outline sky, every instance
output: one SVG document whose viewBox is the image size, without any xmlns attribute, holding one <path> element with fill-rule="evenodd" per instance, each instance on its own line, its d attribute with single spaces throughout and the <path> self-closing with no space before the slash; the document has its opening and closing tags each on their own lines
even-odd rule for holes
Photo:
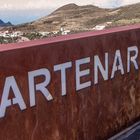
<svg viewBox="0 0 140 140">
<path fill-rule="evenodd" d="M 47 15 L 57 8 L 66 4 L 73 3 L 77 4 L 78 5 L 85 5 L 90 4 L 103 8 L 115 8 L 117 7 L 126 5 L 140 2 L 140 0 L 0 0 L 0 19 L 4 20 L 6 22 L 10 21 L 11 22 L 14 24 L 19 24 L 32 21 Z"/>
</svg>

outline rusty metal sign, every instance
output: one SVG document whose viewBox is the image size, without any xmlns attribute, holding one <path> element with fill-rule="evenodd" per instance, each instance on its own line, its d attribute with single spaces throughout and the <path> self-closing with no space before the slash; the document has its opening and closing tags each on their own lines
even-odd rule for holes
<svg viewBox="0 0 140 140">
<path fill-rule="evenodd" d="M 0 130 L 0 140 L 6 140 L 8 139 L 13 140 L 100 140 L 108 138 L 139 119 L 140 115 L 140 76 L 139 72 L 140 62 L 140 25 L 134 25 L 132 26 L 122 27 L 96 32 L 90 32 L 58 37 L 49 39 L 23 43 L 4 45 L 0 46 Z"/>
</svg>

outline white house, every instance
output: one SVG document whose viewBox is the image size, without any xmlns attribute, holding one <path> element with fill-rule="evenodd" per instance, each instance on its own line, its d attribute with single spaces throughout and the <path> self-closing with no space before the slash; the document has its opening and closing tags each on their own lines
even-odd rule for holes
<svg viewBox="0 0 140 140">
<path fill-rule="evenodd" d="M 106 26 L 104 25 L 97 25 L 92 29 L 95 30 L 101 30 L 105 29 Z"/>
</svg>

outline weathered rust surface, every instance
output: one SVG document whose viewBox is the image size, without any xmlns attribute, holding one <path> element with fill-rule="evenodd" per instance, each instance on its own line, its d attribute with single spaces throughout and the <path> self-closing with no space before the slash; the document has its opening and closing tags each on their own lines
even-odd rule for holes
<svg viewBox="0 0 140 140">
<path fill-rule="evenodd" d="M 140 25 L 136 26 L 123 27 L 95 33 L 92 32 L 74 35 L 55 38 L 49 40 L 37 41 L 29 43 L 14 44 L 6 46 L 1 46 L 0 51 L 0 97 L 1 99 L 4 83 L 6 77 L 14 75 L 23 97 L 27 106 L 27 109 L 23 111 L 20 110 L 18 105 L 14 105 L 6 110 L 6 116 L 0 119 L 0 140 L 103 140 L 108 138 L 111 136 L 137 120 L 140 116 L 140 74 L 139 70 L 136 71 L 132 65 L 131 73 L 126 73 L 122 76 L 119 71 L 113 79 L 105 81 L 101 76 L 98 85 L 93 85 L 93 59 L 91 59 L 90 65 L 86 66 L 91 68 L 91 74 L 86 79 L 82 79 L 83 81 L 89 79 L 92 81 L 92 86 L 76 92 L 75 79 L 75 60 L 87 57 L 97 55 L 101 58 L 102 62 L 104 62 L 104 53 L 109 52 L 109 74 L 110 76 L 115 52 L 117 49 L 121 50 L 124 67 L 126 72 L 127 59 L 127 47 L 136 45 L 140 48 Z M 41 93 L 37 91 L 36 98 L 37 106 L 30 108 L 29 99 L 28 76 L 29 71 L 40 69 L 41 68 L 47 68 L 50 70 L 52 79 L 48 87 L 54 98 L 52 101 L 47 101 Z M 62 97 L 61 94 L 61 83 L 60 72 L 54 72 L 53 67 L 54 65 L 63 63 L 72 61 L 73 67 L 67 71 L 67 95 Z M 140 55 L 139 57 L 139 66 L 140 64 Z M 13 94 L 11 90 L 11 98 Z M 38 79 L 38 82 L 42 79 Z"/>
</svg>

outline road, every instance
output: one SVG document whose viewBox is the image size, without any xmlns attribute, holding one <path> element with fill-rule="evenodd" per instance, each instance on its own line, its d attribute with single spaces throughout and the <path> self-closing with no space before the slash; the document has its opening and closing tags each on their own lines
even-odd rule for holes
<svg viewBox="0 0 140 140">
<path fill-rule="evenodd" d="M 118 134 L 107 140 L 140 140 L 140 122 L 138 122 L 128 128 L 124 130 Z"/>
</svg>

